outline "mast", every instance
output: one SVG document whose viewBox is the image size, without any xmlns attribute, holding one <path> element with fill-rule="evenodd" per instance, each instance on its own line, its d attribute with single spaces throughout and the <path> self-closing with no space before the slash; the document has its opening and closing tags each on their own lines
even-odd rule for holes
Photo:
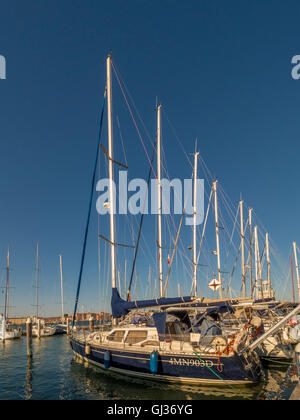
<svg viewBox="0 0 300 420">
<path fill-rule="evenodd" d="M 244 230 L 243 211 L 243 203 L 242 199 L 239 203 L 240 207 L 240 215 L 241 235 L 241 257 L 242 277 L 242 282 L 243 292 L 243 296 L 246 297 L 246 291 L 245 272 L 245 267 L 244 248 Z"/>
<path fill-rule="evenodd" d="M 269 235 L 270 234 L 266 233 L 266 250 L 267 268 L 267 282 L 268 284 L 269 296 L 267 297 L 271 298 L 272 296 L 271 275 L 270 277 L 270 260 L 269 243 Z"/>
<path fill-rule="evenodd" d="M 249 221 L 249 241 L 250 265 L 250 281 L 251 299 L 253 296 L 253 270 L 252 251 L 252 210 L 254 209 L 250 208 L 249 209 L 249 217 L 248 215 Z"/>
<path fill-rule="evenodd" d="M 5 299 L 5 305 L 4 312 L 5 322 L 8 318 L 9 300 L 9 284 L 10 266 L 10 252 L 8 248 L 7 260 L 7 264 L 6 273 L 7 274 L 6 278 L 6 282 Z"/>
<path fill-rule="evenodd" d="M 256 282 L 256 293 L 257 299 L 259 299 L 258 286 L 258 281 L 260 282 L 261 288 L 261 297 L 263 298 L 264 296 L 262 280 L 261 266 L 259 248 L 257 230 L 257 226 L 255 226 L 254 229 L 255 250 L 255 268 L 256 274 L 255 278 Z"/>
<path fill-rule="evenodd" d="M 111 65 L 111 57 L 112 56 L 108 55 L 107 60 L 107 93 L 108 115 L 108 143 L 109 165 L 109 196 L 110 218 L 110 230 L 111 252 L 111 278 L 112 288 L 116 288 L 116 279 L 115 256 L 115 236 L 114 215 L 114 211 L 115 205 L 114 201 L 113 184 L 113 179 L 114 175 L 113 170 L 113 136 L 112 113 L 112 88 Z"/>
<path fill-rule="evenodd" d="M 124 295 L 126 299 L 127 282 L 127 261 L 125 258 L 124 269 Z"/>
<path fill-rule="evenodd" d="M 219 291 L 220 299 L 222 299 L 222 286 L 221 275 L 220 258 L 220 254 L 219 237 L 219 233 L 218 214 L 218 209 L 217 190 L 217 181 L 216 179 L 213 183 L 214 196 L 215 218 L 216 239 L 216 247 L 218 272 L 218 279 L 220 286 Z"/>
<path fill-rule="evenodd" d="M 161 182 L 161 105 L 159 105 L 157 109 L 157 191 L 158 197 L 157 195 L 158 201 L 158 245 L 159 251 L 158 249 L 159 269 L 159 281 L 160 297 L 164 296 L 163 295 L 163 277 L 162 254 L 162 213 Z"/>
<path fill-rule="evenodd" d="M 298 262 L 297 253 L 296 242 L 293 242 L 294 255 L 295 261 L 296 275 L 297 279 L 298 291 L 298 302 L 300 302 L 300 284 L 299 271 Z"/>
<path fill-rule="evenodd" d="M 118 280 L 119 292 L 122 297 L 121 288 L 120 273 L 120 270 L 118 270 Z"/>
<path fill-rule="evenodd" d="M 37 241 L 37 248 L 36 265 L 36 315 L 37 319 L 39 315 L 39 295 L 38 291 L 39 273 L 39 244 Z"/>
<path fill-rule="evenodd" d="M 257 228 L 255 225 L 254 230 L 254 239 L 255 257 L 255 288 L 256 298 L 258 297 L 257 294 L 258 275 L 258 271 L 257 254 Z"/>
<path fill-rule="evenodd" d="M 59 255 L 60 265 L 60 270 L 61 286 L 61 296 L 62 312 L 62 322 L 64 319 L 64 303 L 63 286 L 63 279 L 62 262 L 62 257 L 63 256 Z"/>
<path fill-rule="evenodd" d="M 293 303 L 295 303 L 295 292 L 294 283 L 293 268 L 293 256 L 291 253 L 291 271 L 292 283 L 293 299 Z"/>
<path fill-rule="evenodd" d="M 194 296 L 197 296 L 197 257 L 196 238 L 197 215 L 196 201 L 197 197 L 197 165 L 198 161 L 197 160 L 199 154 L 197 151 L 194 156 L 194 181 L 193 202 L 193 211 L 194 215 L 193 232 L 193 282 Z"/>
</svg>

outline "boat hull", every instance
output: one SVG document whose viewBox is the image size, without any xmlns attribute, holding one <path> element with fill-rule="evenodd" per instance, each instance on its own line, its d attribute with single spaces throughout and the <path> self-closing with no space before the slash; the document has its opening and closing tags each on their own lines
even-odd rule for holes
<svg viewBox="0 0 300 420">
<path fill-rule="evenodd" d="M 46 328 L 41 328 L 39 334 L 37 328 L 34 328 L 32 331 L 32 336 L 35 337 L 50 337 L 56 335 L 56 327 L 44 327 Z"/>
<path fill-rule="evenodd" d="M 10 340 L 20 339 L 22 334 L 20 333 L 22 332 L 16 331 L 10 331 L 5 333 L 5 339 L 3 340 L 3 337 L 1 333 L 0 337 L 0 341 L 5 341 Z"/>
<path fill-rule="evenodd" d="M 153 374 L 150 370 L 150 352 L 121 350 L 101 346 L 89 345 L 89 350 L 87 353 L 85 343 L 72 337 L 70 343 L 75 356 L 104 370 L 104 356 L 109 350 L 110 356 L 110 367 L 105 370 L 132 377 L 143 379 L 173 383 L 185 383 L 193 385 L 202 384 L 218 384 L 222 385 L 227 384 L 248 384 L 259 383 L 263 378 L 263 372 L 259 364 L 255 364 L 255 368 L 246 371 L 245 366 L 250 361 L 237 355 L 220 357 L 213 355 L 206 356 L 202 355 L 185 355 L 173 353 L 159 353 L 157 373 Z"/>
</svg>

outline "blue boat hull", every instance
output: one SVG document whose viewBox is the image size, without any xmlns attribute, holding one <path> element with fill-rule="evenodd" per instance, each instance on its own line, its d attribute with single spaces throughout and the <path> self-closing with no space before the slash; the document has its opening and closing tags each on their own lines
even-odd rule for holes
<svg viewBox="0 0 300 420">
<path fill-rule="evenodd" d="M 174 382 L 194 384 L 217 384 L 224 385 L 225 383 L 238 384 L 259 383 L 264 377 L 260 364 L 254 363 L 251 370 L 244 367 L 251 361 L 237 355 L 229 357 L 228 356 L 220 357 L 216 355 L 203 356 L 175 354 L 158 354 L 158 360 L 157 373 L 153 374 L 150 369 L 150 352 L 111 349 L 104 346 L 89 346 L 89 350 L 86 354 L 86 348 L 84 343 L 72 337 L 70 343 L 73 351 L 75 355 L 101 368 L 104 368 L 104 356 L 109 350 L 110 356 L 110 366 L 107 370 L 133 377 L 168 382 Z"/>
</svg>

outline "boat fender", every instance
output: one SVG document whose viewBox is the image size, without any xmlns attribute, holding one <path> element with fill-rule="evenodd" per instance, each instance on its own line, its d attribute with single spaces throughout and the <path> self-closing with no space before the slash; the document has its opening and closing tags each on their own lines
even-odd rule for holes
<svg viewBox="0 0 300 420">
<path fill-rule="evenodd" d="M 91 348 L 89 344 L 86 344 L 85 347 L 85 354 L 89 356 L 91 353 Z"/>
<path fill-rule="evenodd" d="M 111 356 L 110 351 L 106 351 L 104 354 L 104 367 L 107 369 L 109 369 L 111 365 Z"/>
<path fill-rule="evenodd" d="M 153 374 L 157 374 L 158 370 L 158 352 L 156 351 L 152 351 L 150 355 L 150 372 Z"/>
</svg>

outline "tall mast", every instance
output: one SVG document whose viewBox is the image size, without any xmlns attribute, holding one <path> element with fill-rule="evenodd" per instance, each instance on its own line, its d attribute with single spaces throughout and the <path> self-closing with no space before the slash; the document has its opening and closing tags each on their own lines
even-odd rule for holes
<svg viewBox="0 0 300 420">
<path fill-rule="evenodd" d="M 241 200 L 239 204 L 240 206 L 240 215 L 241 235 L 241 257 L 242 277 L 242 282 L 243 292 L 243 296 L 246 297 L 246 290 L 245 271 L 244 251 L 244 230 L 243 211 L 243 201 Z"/>
<path fill-rule="evenodd" d="M 38 319 L 39 313 L 39 295 L 38 291 L 39 285 L 38 287 L 39 277 L 39 244 L 37 241 L 37 247 L 36 264 L 36 316 Z"/>
<path fill-rule="evenodd" d="M 268 284 L 269 296 L 267 297 L 271 298 L 272 296 L 271 276 L 270 271 L 270 260 L 269 243 L 269 235 L 270 234 L 266 233 L 266 250 L 267 268 L 267 280 Z"/>
<path fill-rule="evenodd" d="M 258 281 L 258 261 L 257 254 L 258 256 L 257 245 L 257 226 L 255 226 L 254 229 L 254 237 L 255 261 L 255 288 L 256 298 L 258 298 L 258 287 L 257 289 Z"/>
<path fill-rule="evenodd" d="M 127 261 L 125 258 L 124 269 L 124 295 L 126 299 L 127 282 Z"/>
<path fill-rule="evenodd" d="M 294 255 L 295 259 L 295 263 L 296 273 L 298 289 L 298 300 L 300 303 L 300 284 L 299 271 L 298 262 L 297 253 L 296 242 L 293 242 Z"/>
<path fill-rule="evenodd" d="M 111 65 L 111 57 L 112 56 L 108 55 L 107 60 L 107 93 L 108 115 L 108 143 L 109 165 L 109 197 L 110 219 L 110 231 L 111 253 L 111 278 L 112 288 L 116 288 L 116 279 L 115 256 L 115 237 L 114 214 L 114 208 L 115 208 L 113 188 L 113 179 L 114 175 L 113 170 L 113 136 L 112 113 L 112 88 Z"/>
<path fill-rule="evenodd" d="M 259 247 L 257 231 L 257 226 L 255 226 L 254 229 L 255 250 L 255 261 L 256 279 L 256 283 L 257 297 L 259 300 L 258 285 L 258 281 L 259 281 L 261 289 L 261 298 L 264 298 L 263 286 L 262 281 L 262 275 L 260 257 Z"/>
<path fill-rule="evenodd" d="M 8 318 L 9 300 L 9 284 L 10 266 L 10 252 L 8 248 L 7 260 L 7 264 L 6 273 L 7 273 L 6 280 L 5 301 L 5 307 L 4 312 L 5 320 L 9 319 Z"/>
<path fill-rule="evenodd" d="M 252 252 L 252 210 L 254 209 L 250 208 L 249 209 L 249 217 L 248 215 L 249 221 L 249 241 L 250 265 L 250 283 L 251 299 L 253 296 L 253 271 Z"/>
<path fill-rule="evenodd" d="M 64 318 L 64 303 L 63 286 L 63 279 L 62 262 L 62 257 L 63 256 L 59 255 L 60 265 L 60 270 L 61 286 L 61 296 L 62 312 L 62 321 Z"/>
<path fill-rule="evenodd" d="M 222 284 L 221 275 L 220 258 L 220 254 L 219 237 L 219 233 L 218 214 L 218 209 L 217 190 L 217 181 L 216 179 L 213 183 L 214 197 L 215 217 L 216 238 L 216 247 L 217 257 L 218 275 L 218 279 L 220 286 L 219 291 L 220 299 L 222 299 Z"/>
<path fill-rule="evenodd" d="M 163 276 L 162 253 L 162 209 L 161 186 L 161 105 L 159 105 L 157 109 L 157 183 L 158 205 L 158 244 L 159 274 L 159 279 L 160 297 L 164 296 L 163 295 Z"/>
<path fill-rule="evenodd" d="M 291 254 L 291 271 L 292 283 L 293 299 L 293 303 L 295 303 L 295 292 L 294 283 L 293 268 L 293 254 Z"/>
<path fill-rule="evenodd" d="M 197 215 L 197 210 L 196 206 L 197 200 L 197 165 L 198 161 L 197 159 L 199 154 L 197 151 L 194 156 L 194 181 L 193 202 L 193 211 L 194 215 L 193 232 L 193 283 L 194 295 L 197 296 L 197 257 L 196 238 Z"/>
</svg>

